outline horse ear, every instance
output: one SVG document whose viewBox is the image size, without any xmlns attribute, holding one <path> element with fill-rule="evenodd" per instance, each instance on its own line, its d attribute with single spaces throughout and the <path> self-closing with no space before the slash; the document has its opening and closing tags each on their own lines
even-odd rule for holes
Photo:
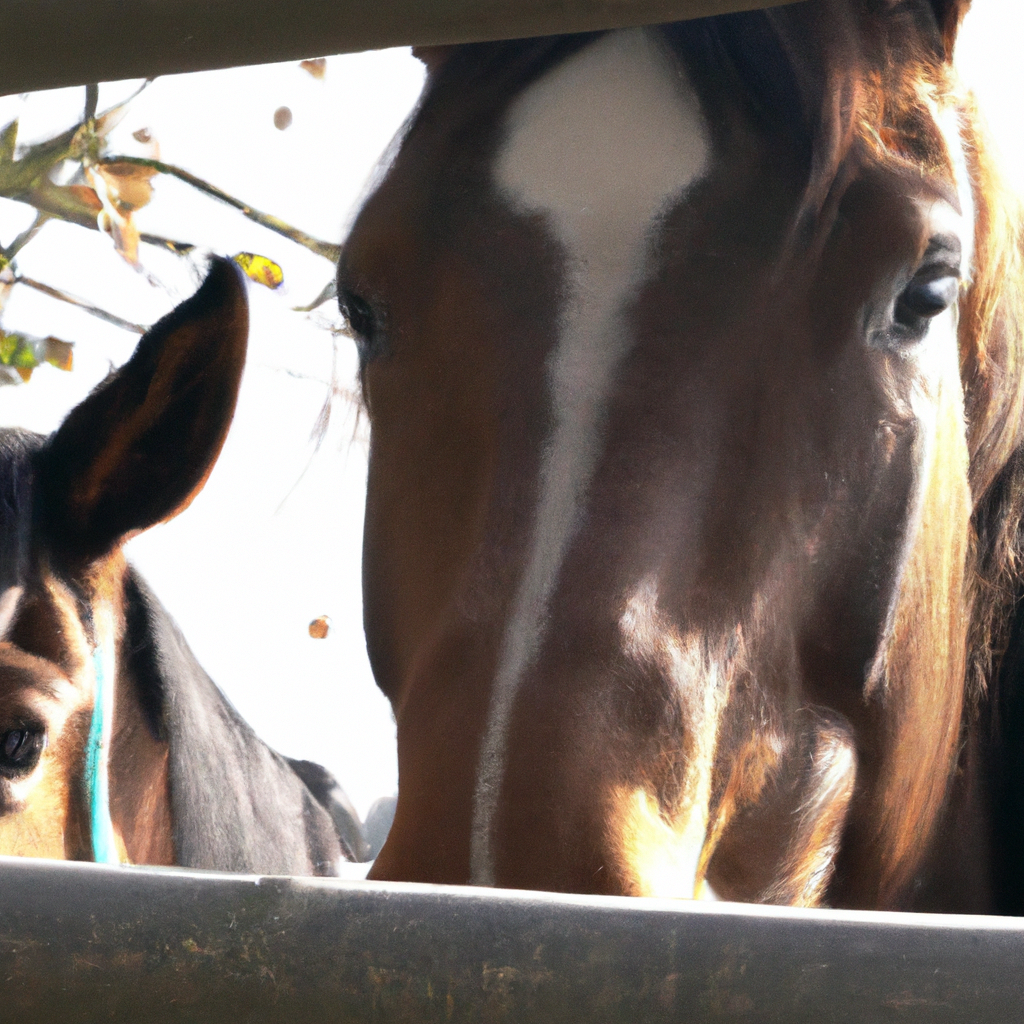
<svg viewBox="0 0 1024 1024">
<path fill-rule="evenodd" d="M 131 535 L 182 512 L 201 489 L 223 445 L 234 411 L 244 362 L 248 335 L 248 308 L 244 281 L 236 264 L 216 258 L 199 290 L 156 324 L 142 337 L 132 358 L 75 407 L 37 455 L 36 504 L 39 521 L 56 553 L 72 558 L 94 559 L 107 554 Z"/>
<path fill-rule="evenodd" d="M 971 0 L 928 0 L 933 10 L 942 41 L 943 53 L 942 55 L 947 62 L 951 60 L 959 30 L 964 17 L 971 6 Z"/>
<path fill-rule="evenodd" d="M 428 75 L 434 76 L 441 67 L 455 50 L 455 46 L 447 45 L 437 45 L 435 46 L 417 46 L 412 48 L 412 54 L 425 65 Z"/>
</svg>

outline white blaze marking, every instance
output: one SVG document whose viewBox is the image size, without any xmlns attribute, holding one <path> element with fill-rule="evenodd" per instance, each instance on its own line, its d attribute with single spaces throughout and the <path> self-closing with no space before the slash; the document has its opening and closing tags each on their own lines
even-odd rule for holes
<svg viewBox="0 0 1024 1024">
<path fill-rule="evenodd" d="M 520 682 L 539 645 L 548 601 L 575 530 L 600 450 L 602 417 L 617 367 L 633 341 L 621 311 L 647 276 L 649 249 L 662 217 L 706 170 L 710 146 L 698 100 L 681 67 L 664 48 L 656 31 L 637 29 L 609 33 L 542 77 L 511 104 L 504 144 L 497 154 L 494 176 L 497 186 L 520 213 L 544 215 L 548 230 L 564 250 L 566 287 L 559 340 L 547 366 L 554 426 L 544 450 L 532 544 L 506 628 L 498 662 L 476 783 L 471 848 L 471 874 L 474 884 L 493 885 L 494 869 L 491 839 L 498 794 L 505 773 L 508 724 Z"/>
</svg>

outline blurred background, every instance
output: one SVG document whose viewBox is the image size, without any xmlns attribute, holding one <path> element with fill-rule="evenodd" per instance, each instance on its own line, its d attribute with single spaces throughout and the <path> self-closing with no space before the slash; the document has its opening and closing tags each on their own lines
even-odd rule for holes
<svg viewBox="0 0 1024 1024">
<path fill-rule="evenodd" d="M 331 299 L 309 313 L 292 308 L 312 304 L 333 275 L 330 262 L 171 176 L 157 175 L 151 201 L 131 216 L 139 231 L 197 245 L 187 257 L 145 243 L 139 248 L 141 271 L 122 259 L 109 235 L 52 220 L 17 255 L 18 272 L 142 326 L 152 323 L 197 287 L 207 253 L 260 253 L 282 268 L 283 284 L 274 290 L 251 284 L 253 337 L 238 412 L 223 454 L 205 489 L 184 515 L 130 542 L 129 554 L 178 621 L 201 662 L 259 734 L 284 754 L 319 761 L 335 773 L 364 818 L 374 799 L 397 791 L 394 726 L 389 707 L 375 687 L 365 656 L 361 614 L 360 555 L 368 435 L 354 396 L 355 355 Z M 322 240 L 338 244 L 391 139 L 413 107 L 423 82 L 423 68 L 405 49 L 157 79 L 129 103 L 123 121 L 106 136 L 107 154 L 150 157 L 184 168 L 229 194 Z M 47 433 L 109 370 L 129 357 L 139 336 L 26 286 L 9 288 L 0 318 L 2 329 L 74 342 L 73 370 L 41 364 L 26 383 L 0 387 L 0 426 L 19 425 Z M 960 40 L 960 70 L 977 93 L 1013 183 L 1024 187 L 1023 86 L 1015 64 L 1024 33 L 1024 8 L 1000 0 L 977 0 Z M 0 128 L 17 117 L 19 149 L 52 137 L 81 120 L 87 97 L 80 88 L 0 98 Z M 24 203 L 0 199 L 0 246 L 7 246 L 33 223 L 35 211 Z M 99 111 L 130 97 L 141 82 L 102 84 Z M 323 615 L 331 621 L 326 639 L 312 639 L 308 624 Z"/>
</svg>

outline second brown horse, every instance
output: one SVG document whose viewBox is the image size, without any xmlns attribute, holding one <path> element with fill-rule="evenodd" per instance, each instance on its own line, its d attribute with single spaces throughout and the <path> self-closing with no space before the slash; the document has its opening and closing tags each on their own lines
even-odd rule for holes
<svg viewBox="0 0 1024 1024">
<path fill-rule="evenodd" d="M 144 335 L 132 359 L 99 386 L 48 439 L 18 430 L 0 430 L 0 854 L 166 865 L 278 874 L 334 874 L 339 860 L 361 858 L 364 846 L 357 817 L 329 773 L 315 764 L 285 760 L 260 740 L 202 670 L 170 616 L 121 553 L 127 538 L 185 509 L 210 473 L 231 422 L 245 357 L 249 323 L 244 282 L 233 264 L 215 260 L 201 289 Z"/>
</svg>

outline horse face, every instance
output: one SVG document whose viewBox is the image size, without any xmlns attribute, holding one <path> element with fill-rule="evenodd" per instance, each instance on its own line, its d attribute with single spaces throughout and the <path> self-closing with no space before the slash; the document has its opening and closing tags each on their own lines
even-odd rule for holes
<svg viewBox="0 0 1024 1024">
<path fill-rule="evenodd" d="M 72 783 L 82 772 L 90 714 L 89 647 L 72 594 L 53 579 L 43 593 L 37 588 L 23 604 L 24 588 L 10 595 L 0 645 L 0 851 L 7 855 L 65 858 L 88 858 L 88 827 L 83 793 Z"/>
<path fill-rule="evenodd" d="M 54 434 L 45 439 L 18 431 L 0 432 L 0 853 L 76 859 L 91 858 L 92 848 L 84 781 L 86 746 L 100 677 L 114 690 L 112 736 L 107 752 L 111 811 L 123 858 L 152 863 L 171 862 L 165 742 L 146 715 L 129 674 L 120 668 L 124 629 L 124 582 L 127 569 L 120 547 L 131 536 L 182 511 L 201 488 L 223 444 L 234 409 L 248 339 L 245 288 L 236 267 L 216 260 L 199 292 L 158 323 L 141 340 L 133 358 L 73 410 Z"/>
<path fill-rule="evenodd" d="M 813 104 L 823 119 L 841 70 L 895 61 L 895 33 L 939 77 L 937 22 L 923 13 L 874 26 L 885 53 L 864 50 L 851 2 L 696 25 L 455 51 L 437 73 L 393 163 L 358 218 L 339 267 L 339 295 L 358 343 L 372 432 L 364 559 L 365 625 L 374 674 L 396 711 L 401 786 L 395 823 L 372 873 L 387 878 L 588 891 L 817 903 L 827 892 L 848 903 L 891 903 L 918 859 L 941 803 L 959 723 L 964 653 L 963 581 L 970 506 L 955 304 L 972 257 L 972 199 L 958 135 L 928 107 L 929 173 L 849 141 L 821 188 L 824 139 L 795 125 Z M 733 33 L 779 73 L 757 98 L 740 97 L 732 71 L 703 42 Z"/>
</svg>

